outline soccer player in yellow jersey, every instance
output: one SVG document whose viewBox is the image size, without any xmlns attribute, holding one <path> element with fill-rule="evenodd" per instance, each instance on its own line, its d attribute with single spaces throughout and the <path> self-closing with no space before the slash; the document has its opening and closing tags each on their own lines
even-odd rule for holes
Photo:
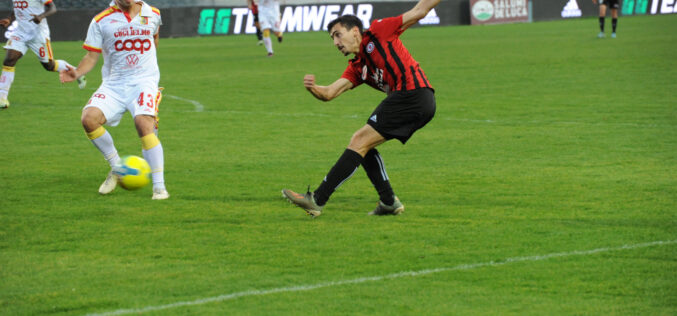
<svg viewBox="0 0 677 316">
<path fill-rule="evenodd" d="M 112 167 L 120 160 L 112 138 L 102 125 L 117 126 L 125 112 L 130 112 L 134 118 L 135 125 L 142 144 L 143 155 L 152 169 L 153 192 L 152 199 L 159 200 L 170 198 L 164 183 L 164 159 L 163 148 L 156 134 L 156 116 L 161 94 L 158 86 L 160 75 L 156 52 L 159 39 L 159 28 L 162 23 L 159 10 L 140 0 L 113 0 L 109 8 L 94 17 L 91 23 L 83 46 L 88 52 L 76 68 L 70 67 L 60 73 L 61 82 L 69 82 L 91 71 L 102 54 L 104 58 L 102 73 L 103 82 L 84 108 L 81 120 L 87 136 L 101 152 Z M 115 189 L 117 182 L 116 176 L 111 171 L 99 190 L 99 194 L 107 194 Z"/>
</svg>

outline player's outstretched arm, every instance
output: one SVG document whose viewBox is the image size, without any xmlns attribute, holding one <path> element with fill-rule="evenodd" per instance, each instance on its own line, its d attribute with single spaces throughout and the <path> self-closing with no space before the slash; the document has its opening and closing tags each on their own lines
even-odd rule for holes
<svg viewBox="0 0 677 316">
<path fill-rule="evenodd" d="M 432 8 L 439 4 L 440 0 L 420 0 L 415 7 L 408 11 L 403 14 L 402 30 L 406 30 L 409 27 L 425 17 Z"/>
<path fill-rule="evenodd" d="M 67 66 L 67 70 L 61 71 L 59 75 L 61 83 L 67 83 L 75 80 L 91 71 L 98 61 L 101 53 L 96 52 L 88 51 L 79 64 L 77 68 Z"/>
<path fill-rule="evenodd" d="M 315 80 L 315 76 L 311 74 L 304 75 L 304 85 L 309 92 L 316 98 L 323 101 L 329 101 L 339 96 L 339 95 L 353 87 L 353 83 L 347 79 L 343 78 L 340 78 L 333 83 L 328 86 L 320 86 L 316 85 Z"/>
</svg>

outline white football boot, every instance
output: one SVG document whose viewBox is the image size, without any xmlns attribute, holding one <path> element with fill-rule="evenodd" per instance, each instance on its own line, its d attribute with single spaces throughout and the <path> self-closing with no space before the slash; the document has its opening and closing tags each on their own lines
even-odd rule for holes
<svg viewBox="0 0 677 316">
<path fill-rule="evenodd" d="M 77 77 L 77 81 L 79 89 L 83 89 L 85 88 L 87 83 L 86 78 L 84 75 L 78 78 Z"/>
<path fill-rule="evenodd" d="M 161 189 L 153 188 L 153 191 L 152 200 L 161 200 L 168 199 L 170 196 L 167 190 L 163 188 Z"/>
<path fill-rule="evenodd" d="M 0 98 L 0 109 L 7 109 L 10 105 L 10 104 L 7 98 L 5 96 L 4 98 Z"/>
<path fill-rule="evenodd" d="M 112 170 L 108 173 L 106 180 L 105 178 L 105 180 L 101 185 L 99 189 L 99 193 L 103 195 L 107 194 L 111 192 L 116 188 L 118 180 L 117 176 L 114 174 Z"/>
</svg>

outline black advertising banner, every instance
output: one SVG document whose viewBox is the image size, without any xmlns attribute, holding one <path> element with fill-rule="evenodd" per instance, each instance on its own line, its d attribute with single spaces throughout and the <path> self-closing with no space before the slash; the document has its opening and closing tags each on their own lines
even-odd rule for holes
<svg viewBox="0 0 677 316">
<path fill-rule="evenodd" d="M 420 27 L 442 25 L 465 25 L 483 23 L 496 23 L 517 22 L 538 21 L 598 16 L 598 7 L 590 0 L 442 0 L 427 16 L 413 27 Z M 216 36 L 254 34 L 253 16 L 245 5 L 238 7 L 181 7 L 161 8 L 163 22 L 160 37 Z M 326 25 L 333 19 L 344 14 L 353 14 L 361 18 L 366 26 L 375 19 L 399 15 L 411 9 L 418 1 L 405 1 L 381 2 L 357 1 L 349 3 L 334 4 L 316 0 L 313 4 L 281 6 L 281 25 L 284 32 L 326 31 Z M 54 15 L 48 18 L 52 41 L 84 40 L 91 19 L 105 8 L 98 9 L 60 10 Z M 621 14 L 668 14 L 677 13 L 677 0 L 621 0 Z M 0 17 L 10 16 L 10 11 L 0 11 Z M 5 42 L 4 29 L 0 34 L 0 41 Z"/>
</svg>

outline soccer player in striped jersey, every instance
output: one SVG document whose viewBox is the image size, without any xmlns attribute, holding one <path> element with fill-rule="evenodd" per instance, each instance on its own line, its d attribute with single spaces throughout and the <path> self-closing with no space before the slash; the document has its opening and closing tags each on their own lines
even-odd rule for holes
<svg viewBox="0 0 677 316">
<path fill-rule="evenodd" d="M 247 0 L 248 6 L 251 11 L 254 18 L 254 23 L 256 30 L 256 35 L 258 40 L 257 44 L 259 45 L 263 45 L 263 37 L 260 26 L 259 19 L 258 7 L 254 0 Z"/>
<path fill-rule="evenodd" d="M 309 74 L 304 76 L 304 86 L 316 98 L 323 101 L 332 100 L 343 93 L 364 83 L 387 94 L 385 98 L 369 117 L 366 124 L 354 133 L 347 148 L 315 191 L 301 194 L 285 188 L 282 193 L 289 201 L 305 210 L 312 217 L 319 216 L 330 195 L 342 184 L 353 175 L 361 164 L 381 198 L 378 205 L 369 215 L 397 215 L 404 211 L 404 206 L 393 192 L 382 158 L 375 147 L 391 139 L 397 139 L 404 144 L 416 131 L 424 126 L 433 118 L 436 107 L 434 91 L 422 69 L 401 42 L 399 36 L 408 28 L 426 16 L 430 10 L 438 4 L 441 0 L 420 0 L 412 9 L 399 16 L 375 20 L 367 31 L 363 31 L 362 21 L 354 15 L 346 15 L 338 18 L 328 24 L 328 30 L 337 49 L 346 56 L 353 54 L 353 58 L 340 78 L 327 86 L 316 85 L 315 75 Z"/>
<path fill-rule="evenodd" d="M 46 17 L 53 15 L 57 10 L 52 0 L 22 0 L 13 2 L 13 14 L 8 18 L 0 20 L 0 25 L 7 28 L 6 36 L 8 40 L 5 46 L 6 56 L 3 62 L 3 68 L 0 77 L 0 109 L 9 108 L 8 94 L 14 79 L 16 63 L 30 47 L 46 70 L 57 72 L 67 69 L 70 64 L 63 60 L 54 60 L 50 40 L 50 32 Z M 86 82 L 84 76 L 77 79 L 81 89 L 85 88 Z"/>
</svg>

